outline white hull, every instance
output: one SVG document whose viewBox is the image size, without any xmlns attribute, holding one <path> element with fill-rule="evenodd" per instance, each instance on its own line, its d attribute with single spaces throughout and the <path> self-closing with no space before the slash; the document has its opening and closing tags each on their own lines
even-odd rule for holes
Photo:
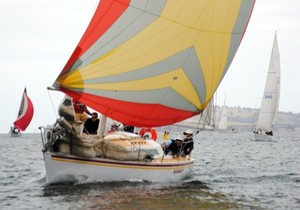
<svg viewBox="0 0 300 210">
<path fill-rule="evenodd" d="M 254 133 L 254 140 L 259 141 L 268 141 L 272 140 L 272 136 L 271 135 L 261 134 Z"/>
<path fill-rule="evenodd" d="M 44 158 L 46 170 L 47 182 L 50 183 L 57 183 L 69 181 L 81 181 L 85 182 L 104 181 L 140 180 L 158 182 L 176 182 L 187 177 L 191 174 L 194 160 L 186 161 L 162 161 L 143 162 L 141 161 L 121 161 L 99 158 L 85 158 L 68 155 L 45 152 L 44 154 Z"/>
<path fill-rule="evenodd" d="M 58 123 L 46 128 L 42 128 L 43 152 L 46 170 L 47 183 L 74 182 L 86 182 L 109 181 L 138 180 L 158 182 L 176 182 L 185 178 L 191 174 L 194 160 L 187 157 L 183 157 L 173 158 L 172 156 L 164 155 L 164 151 L 158 142 L 151 140 L 146 140 L 136 134 L 123 131 L 117 131 L 109 132 L 104 135 L 90 135 L 81 133 L 81 124 L 77 124 L 72 121 L 67 121 L 63 116 L 67 117 L 68 110 L 64 104 L 59 109 L 62 116 L 57 121 Z M 65 101 L 71 100 L 66 98 Z"/>
</svg>

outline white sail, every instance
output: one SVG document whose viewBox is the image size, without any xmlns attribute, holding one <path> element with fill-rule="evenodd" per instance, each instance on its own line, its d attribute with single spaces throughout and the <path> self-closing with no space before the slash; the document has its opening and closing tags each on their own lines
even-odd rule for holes
<svg viewBox="0 0 300 210">
<path fill-rule="evenodd" d="M 263 96 L 259 115 L 256 128 L 256 131 L 260 131 L 269 132 L 271 131 L 276 119 L 276 116 L 278 111 L 280 91 L 280 58 L 277 40 L 277 35 L 275 34 L 269 68 L 267 77 Z"/>
<path fill-rule="evenodd" d="M 219 127 L 218 127 L 220 131 L 226 131 L 228 129 L 227 116 L 227 108 L 225 104 L 226 103 L 224 103 L 221 116 L 219 124 Z"/>
</svg>

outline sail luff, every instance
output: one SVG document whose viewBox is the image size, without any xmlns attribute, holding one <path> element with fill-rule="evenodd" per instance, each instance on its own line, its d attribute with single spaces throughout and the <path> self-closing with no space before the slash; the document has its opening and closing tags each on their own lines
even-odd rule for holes
<svg viewBox="0 0 300 210">
<path fill-rule="evenodd" d="M 21 117 L 22 114 L 24 114 L 23 110 L 24 110 L 25 103 L 27 92 L 26 87 L 25 87 L 23 92 L 22 95 L 21 101 L 17 115 L 17 119 Z"/>
<path fill-rule="evenodd" d="M 275 35 L 273 47 L 272 51 L 272 55 L 275 55 L 271 57 L 274 59 L 271 61 L 269 61 L 273 63 L 273 66 L 275 72 L 276 72 L 277 90 L 278 90 L 277 93 L 276 108 L 274 118 L 272 123 L 272 127 L 273 127 L 276 121 L 277 116 L 279 109 L 280 90 L 281 76 L 280 57 L 280 55 L 278 45 L 277 37 L 277 33 L 276 31 Z"/>
</svg>

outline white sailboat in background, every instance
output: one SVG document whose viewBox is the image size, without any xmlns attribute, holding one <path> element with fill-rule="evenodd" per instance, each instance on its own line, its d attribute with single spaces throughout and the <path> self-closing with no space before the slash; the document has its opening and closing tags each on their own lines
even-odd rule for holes
<svg viewBox="0 0 300 210">
<path fill-rule="evenodd" d="M 228 129 L 227 111 L 226 102 L 225 103 L 226 99 L 226 97 L 225 95 L 224 104 L 222 110 L 222 111 L 219 123 L 218 130 L 221 132 L 226 132 Z"/>
<path fill-rule="evenodd" d="M 264 92 L 261 104 L 260 111 L 254 134 L 254 140 L 271 140 L 273 135 L 272 128 L 276 120 L 279 105 L 280 87 L 280 58 L 277 40 L 277 34 L 275 33 L 272 52 L 266 81 L 265 86 Z"/>
</svg>

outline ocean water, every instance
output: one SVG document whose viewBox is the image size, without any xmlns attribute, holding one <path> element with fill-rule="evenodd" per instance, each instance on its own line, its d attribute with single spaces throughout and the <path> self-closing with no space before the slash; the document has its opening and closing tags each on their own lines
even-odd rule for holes
<svg viewBox="0 0 300 210">
<path fill-rule="evenodd" d="M 41 150 L 42 146 L 40 134 L 26 134 L 18 138 L 12 138 L 5 134 L 0 134 L 0 153 L 1 157 L 0 174 L 0 209 L 124 209 L 231 209 L 300 209 L 300 132 L 276 132 L 273 141 L 252 141 L 252 133 L 221 133 L 208 131 L 199 133 L 195 138 L 195 147 L 193 154 L 196 160 L 193 170 L 192 176 L 185 180 L 177 183 L 155 183 L 138 181 L 85 183 L 84 182 L 53 185 L 46 184 L 44 163 Z"/>
</svg>

